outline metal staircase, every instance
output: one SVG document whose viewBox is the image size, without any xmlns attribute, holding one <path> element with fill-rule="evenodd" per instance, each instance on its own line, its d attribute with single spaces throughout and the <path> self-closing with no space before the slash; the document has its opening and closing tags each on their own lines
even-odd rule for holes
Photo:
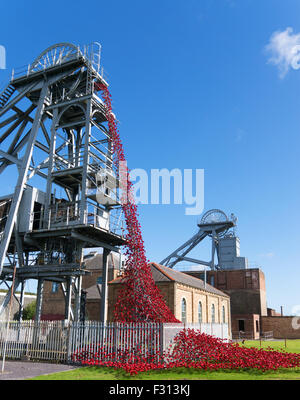
<svg viewBox="0 0 300 400">
<path fill-rule="evenodd" d="M 10 84 L 8 84 L 5 88 L 0 95 L 0 109 L 4 107 L 11 97 L 15 91 L 16 89 Z"/>
</svg>

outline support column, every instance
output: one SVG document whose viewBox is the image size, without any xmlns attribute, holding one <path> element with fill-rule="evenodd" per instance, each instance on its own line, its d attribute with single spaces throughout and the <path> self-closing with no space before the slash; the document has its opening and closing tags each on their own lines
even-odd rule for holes
<svg viewBox="0 0 300 400">
<path fill-rule="evenodd" d="M 3 312 L 4 312 L 6 308 L 9 304 L 11 297 L 14 296 L 17 289 L 20 283 L 20 280 L 17 278 L 16 277 L 14 285 L 11 286 L 8 291 L 1 305 L 0 306 L 0 317 Z"/>
<path fill-rule="evenodd" d="M 82 276 L 77 276 L 79 277 L 75 278 L 75 286 L 74 284 L 75 292 L 75 302 L 74 321 L 77 322 L 80 320 L 80 314 L 81 296 L 82 278 Z"/>
<path fill-rule="evenodd" d="M 86 318 L 86 299 L 87 291 L 82 289 L 81 292 L 81 298 L 80 315 L 80 322 L 84 323 Z"/>
<path fill-rule="evenodd" d="M 67 280 L 66 292 L 65 299 L 65 320 L 70 321 L 71 311 L 71 296 L 72 292 L 71 287 L 72 289 L 72 277 L 69 277 Z"/>
<path fill-rule="evenodd" d="M 75 294 L 74 307 L 74 321 L 77 322 L 80 320 L 80 313 L 81 299 L 82 279 L 82 275 L 81 275 L 74 278 L 74 290 Z M 82 265 L 83 261 L 83 251 L 85 243 L 86 242 L 81 242 L 81 244 L 78 244 L 77 256 L 76 259 L 80 260 L 80 265 Z"/>
<path fill-rule="evenodd" d="M 215 243 L 216 237 L 216 233 L 213 229 L 212 234 L 212 251 L 211 266 L 211 270 L 215 270 L 215 265 L 214 261 L 215 255 L 215 247 L 216 249 Z"/>
<path fill-rule="evenodd" d="M 36 308 L 35 318 L 35 322 L 40 322 L 42 309 L 42 303 L 44 284 L 44 279 L 40 278 L 38 281 L 37 293 Z"/>
<path fill-rule="evenodd" d="M 91 100 L 90 98 L 87 102 L 86 115 L 85 135 L 84 150 L 84 155 L 82 169 L 83 167 L 82 178 L 81 194 L 80 207 L 80 218 L 81 224 L 85 224 L 86 223 L 85 219 L 86 203 L 87 181 L 87 171 L 89 160 L 90 137 L 91 133 L 91 121 L 90 123 L 91 115 Z"/>
<path fill-rule="evenodd" d="M 19 304 L 19 316 L 18 321 L 21 322 L 22 322 L 24 307 L 24 298 L 25 286 L 25 282 L 26 281 L 22 280 L 21 285 L 21 290 Z"/>
<path fill-rule="evenodd" d="M 104 323 L 108 322 L 107 321 L 107 308 L 108 292 L 107 288 L 108 276 L 108 257 L 110 253 L 109 249 L 104 248 L 103 251 L 103 256 L 102 285 L 101 297 L 100 312 L 100 321 Z"/>
<path fill-rule="evenodd" d="M 44 228 L 49 229 L 50 229 L 50 217 L 51 219 L 50 210 L 51 204 L 52 182 L 52 175 L 54 168 L 54 155 L 56 147 L 56 126 L 58 118 L 58 108 L 55 108 L 53 114 L 53 118 L 51 128 L 51 134 L 49 151 L 48 172 L 46 190 L 46 195 L 47 203 L 45 207 L 44 219 L 43 224 Z"/>
</svg>

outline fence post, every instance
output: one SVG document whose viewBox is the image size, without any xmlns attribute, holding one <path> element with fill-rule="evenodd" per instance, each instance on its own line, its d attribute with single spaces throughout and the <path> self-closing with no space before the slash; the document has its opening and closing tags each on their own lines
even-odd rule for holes
<svg viewBox="0 0 300 400">
<path fill-rule="evenodd" d="M 72 322 L 70 321 L 68 321 L 67 334 L 67 349 L 66 360 L 69 364 L 71 361 L 71 338 Z"/>
<path fill-rule="evenodd" d="M 163 323 L 159 323 L 159 340 L 160 354 L 161 358 L 163 358 L 164 350 L 164 325 Z"/>
<path fill-rule="evenodd" d="M 260 333 L 260 349 L 262 346 L 262 335 Z"/>
<path fill-rule="evenodd" d="M 117 361 L 117 354 L 116 356 L 117 350 L 117 339 L 119 334 L 118 329 L 119 331 L 119 327 L 118 322 L 116 322 L 112 324 L 113 326 L 113 349 L 114 357 L 114 361 Z"/>
</svg>

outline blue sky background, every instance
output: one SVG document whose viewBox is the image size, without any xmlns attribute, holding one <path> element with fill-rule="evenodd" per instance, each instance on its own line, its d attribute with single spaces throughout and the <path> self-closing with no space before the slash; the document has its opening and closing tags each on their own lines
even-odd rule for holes
<svg viewBox="0 0 300 400">
<path fill-rule="evenodd" d="M 203 168 L 205 172 L 205 209 L 220 208 L 229 214 L 234 211 L 238 218 L 238 232 L 241 242 L 241 255 L 247 257 L 252 265 L 261 267 L 266 277 L 268 306 L 279 309 L 282 304 L 285 313 L 290 313 L 293 306 L 300 304 L 299 291 L 300 276 L 299 267 L 299 187 L 300 71 L 291 70 L 281 79 L 277 67 L 269 63 L 265 48 L 274 32 L 292 27 L 295 33 L 300 32 L 300 3 L 296 0 L 142 0 L 89 1 L 85 7 L 81 1 L 53 0 L 49 3 L 28 0 L 1 3 L 1 33 L 0 42 L 7 50 L 7 70 L 0 70 L 0 82 L 7 82 L 12 68 L 28 64 L 48 46 L 58 42 L 82 44 L 98 41 L 103 45 L 102 60 L 110 85 L 115 113 L 120 121 L 119 127 L 129 167 L 150 170 L 154 168 Z M 148 258 L 158 262 L 190 237 L 196 230 L 197 216 L 185 216 L 185 205 L 143 205 L 138 208 Z M 206 253 L 199 246 L 199 257 Z"/>
</svg>

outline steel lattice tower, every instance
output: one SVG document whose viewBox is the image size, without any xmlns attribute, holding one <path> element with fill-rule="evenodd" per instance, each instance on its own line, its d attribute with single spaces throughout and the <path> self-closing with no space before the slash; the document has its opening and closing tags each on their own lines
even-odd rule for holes
<svg viewBox="0 0 300 400">
<path fill-rule="evenodd" d="M 195 235 L 170 254 L 170 255 L 159 263 L 173 269 L 178 263 L 185 261 L 211 268 L 212 270 L 219 269 L 219 266 L 216 266 L 215 261 L 215 252 L 219 260 L 219 241 L 228 231 L 230 229 L 236 227 L 236 219 L 232 213 L 230 220 L 224 212 L 218 209 L 213 209 L 208 211 L 202 216 L 201 221 L 197 224 L 199 229 Z M 205 261 L 189 257 L 188 254 L 203 241 L 207 237 L 211 237 L 211 261 Z"/>
<path fill-rule="evenodd" d="M 108 86 L 100 71 L 100 45 L 96 43 L 82 48 L 68 43 L 60 43 L 47 49 L 25 70 L 13 73 L 11 80 L 0 96 L 0 175 L 13 166 L 15 183 L 14 193 L 0 197 L 0 283 L 5 283 L 9 290 L 0 309 L 0 315 L 8 305 L 10 297 L 21 285 L 20 308 L 20 320 L 22 316 L 24 284 L 29 278 L 38 280 L 36 316 L 37 322 L 41 316 L 43 285 L 46 280 L 61 284 L 65 299 L 65 320 L 79 320 L 80 312 L 82 276 L 86 274 L 83 261 L 84 248 L 103 247 L 103 277 L 101 319 L 106 321 L 107 279 L 107 257 L 110 251 L 120 252 L 120 247 L 125 243 L 120 223 L 122 219 L 119 197 L 119 186 L 113 158 L 105 105 L 94 89 L 95 82 Z M 38 187 L 28 184 L 37 179 L 40 183 Z M 75 300 L 72 307 L 72 292 Z M 12 285 L 15 270 L 15 281 Z"/>
</svg>

